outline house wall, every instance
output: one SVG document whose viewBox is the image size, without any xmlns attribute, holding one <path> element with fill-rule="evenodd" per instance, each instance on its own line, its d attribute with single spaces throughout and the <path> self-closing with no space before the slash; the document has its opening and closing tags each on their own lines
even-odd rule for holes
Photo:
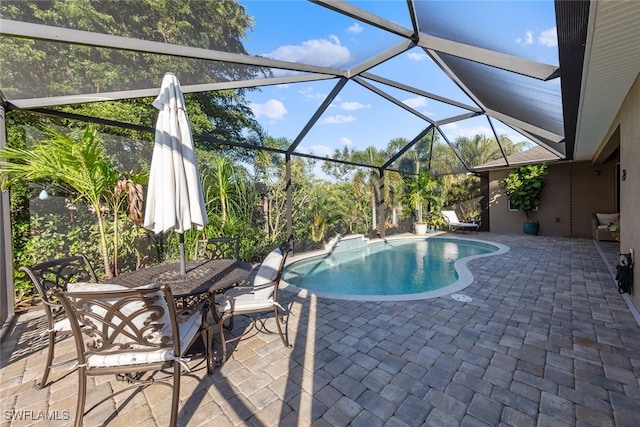
<svg viewBox="0 0 640 427">
<path fill-rule="evenodd" d="M 592 238 L 591 225 L 591 212 L 615 212 L 618 184 L 620 197 L 619 203 L 621 216 L 620 251 L 624 253 L 634 250 L 636 263 L 640 254 L 640 225 L 637 220 L 640 212 L 640 141 L 640 75 L 639 75 L 622 105 L 607 135 L 610 136 L 619 130 L 620 138 L 619 148 L 603 163 L 593 165 L 592 161 L 551 164 L 539 211 L 535 213 L 540 223 L 540 235 Z M 489 207 L 490 231 L 501 233 L 522 233 L 522 223 L 525 219 L 524 213 L 507 211 L 506 197 L 502 193 L 499 182 L 507 174 L 508 170 L 498 170 L 489 172 Z M 634 267 L 634 294 L 630 296 L 632 302 L 640 311 L 640 269 Z M 620 162 L 620 177 L 615 165 Z"/>
<path fill-rule="evenodd" d="M 532 213 L 533 218 L 540 223 L 539 235 L 590 238 L 592 237 L 592 212 L 616 212 L 616 165 L 618 158 L 617 153 L 613 157 L 601 165 L 593 165 L 589 162 L 573 162 L 549 164 L 545 186 L 538 211 Z M 489 203 L 490 231 L 501 233 L 522 233 L 522 223 L 527 220 L 524 212 L 507 210 L 507 199 L 499 182 L 507 175 L 508 170 L 496 170 L 489 173 Z"/>
<path fill-rule="evenodd" d="M 630 249 L 634 250 L 636 264 L 640 250 L 640 225 L 638 221 L 640 209 L 640 85 L 640 75 L 639 75 L 623 104 L 618 115 L 620 130 L 620 171 L 626 171 L 626 179 L 620 181 L 621 205 L 621 217 L 620 248 L 621 252 L 628 253 Z M 640 273 L 638 268 L 634 268 L 634 293 L 631 297 L 635 306 L 640 310 Z"/>
</svg>

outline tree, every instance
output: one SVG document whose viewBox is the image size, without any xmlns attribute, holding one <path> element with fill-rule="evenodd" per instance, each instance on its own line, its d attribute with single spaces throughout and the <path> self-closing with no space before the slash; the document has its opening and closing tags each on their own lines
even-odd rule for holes
<svg viewBox="0 0 640 427">
<path fill-rule="evenodd" d="M 442 188 L 442 180 L 434 175 L 429 170 L 423 170 L 416 177 L 410 176 L 406 177 L 405 186 L 406 184 L 405 200 L 416 210 L 417 223 L 424 223 L 423 218 L 423 211 L 425 208 L 430 211 L 437 209 L 441 206 L 442 200 L 441 196 Z"/>
<path fill-rule="evenodd" d="M 378 225 L 376 209 L 382 199 L 383 194 L 380 194 L 380 172 L 377 166 L 382 166 L 387 158 L 387 154 L 385 150 L 378 150 L 376 147 L 370 146 L 361 151 L 355 150 L 350 150 L 346 147 L 342 150 L 335 149 L 332 159 L 370 165 L 374 166 L 369 168 L 359 168 L 346 164 L 341 163 L 325 162 L 323 166 L 323 171 L 336 177 L 340 177 L 343 180 L 350 180 L 354 183 L 354 188 L 362 187 L 370 201 L 371 223 L 370 230 L 376 229 Z"/>
<path fill-rule="evenodd" d="M 0 164 L 3 168 L 2 173 L 2 189 L 6 190 L 15 182 L 57 182 L 67 186 L 77 194 L 77 198 L 85 200 L 95 212 L 100 234 L 100 244 L 102 252 L 105 273 L 108 278 L 113 277 L 103 219 L 103 206 L 108 203 L 107 196 L 112 194 L 119 177 L 119 173 L 108 160 L 95 129 L 87 128 L 79 139 L 51 128 L 44 129 L 49 138 L 38 143 L 32 148 L 18 148 L 6 147 L 0 151 Z"/>
<path fill-rule="evenodd" d="M 501 182 L 504 188 L 505 193 L 513 207 L 525 213 L 528 221 L 532 221 L 531 215 L 531 211 L 538 207 L 541 197 L 545 182 L 544 178 L 547 174 L 547 163 L 532 165 L 527 165 L 511 170 L 505 178 Z"/>
<path fill-rule="evenodd" d="M 269 75 L 269 71 L 260 68 L 206 61 L 198 61 L 166 55 L 147 55 L 131 51 L 38 41 L 4 36 L 0 48 L 2 57 L 3 81 L 11 82 L 11 86 L 2 88 L 5 93 L 18 98 L 40 96 L 45 93 L 49 96 L 116 91 L 123 90 L 123 81 L 128 87 L 143 88 L 158 87 L 165 72 L 174 71 L 184 85 L 207 81 L 246 80 L 262 75 Z M 4 18 L 126 37 L 134 37 L 146 40 L 247 54 L 242 42 L 254 22 L 243 6 L 232 0 L 130 0 L 108 1 L 73 0 L 40 1 L 6 0 L 0 6 L 0 15 Z M 210 92 L 184 95 L 194 134 L 208 134 L 219 139 L 231 141 L 242 140 L 245 129 L 255 129 L 257 125 L 244 97 L 246 89 Z M 114 101 L 67 106 L 56 108 L 68 112 L 143 125 L 151 124 L 157 111 L 151 106 L 151 98 L 133 100 Z M 108 131 L 139 139 L 138 130 L 109 128 Z M 213 147 L 214 143 L 206 142 L 202 144 Z"/>
</svg>

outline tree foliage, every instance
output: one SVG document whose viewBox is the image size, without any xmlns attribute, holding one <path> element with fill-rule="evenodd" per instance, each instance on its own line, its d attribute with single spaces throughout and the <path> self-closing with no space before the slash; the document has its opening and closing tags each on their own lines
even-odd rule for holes
<svg viewBox="0 0 640 427">
<path fill-rule="evenodd" d="M 547 174 L 547 163 L 532 165 L 527 165 L 511 170 L 508 174 L 502 181 L 505 192 L 512 206 L 517 209 L 525 212 L 528 221 L 531 221 L 531 211 L 538 207 L 545 184 L 544 178 Z"/>
<path fill-rule="evenodd" d="M 118 172 L 109 161 L 95 129 L 87 128 L 83 134 L 77 138 L 48 127 L 45 131 L 48 137 L 31 148 L 20 148 L 6 147 L 0 151 L 0 166 L 2 166 L 2 189 L 6 190 L 15 182 L 53 182 L 68 188 L 68 192 L 89 203 L 96 216 L 100 233 L 100 244 L 102 251 L 104 266 L 107 277 L 113 277 L 103 220 L 103 207 L 119 179 Z"/>
<path fill-rule="evenodd" d="M 3 90 L 7 96 L 19 98 L 84 94 L 158 87 L 165 73 L 171 71 L 177 75 L 182 85 L 253 78 L 268 73 L 260 68 L 120 50 L 8 37 L 4 37 L 0 49 L 3 60 Z M 242 6 L 231 0 L 45 0 L 41 1 L 5 0 L 0 7 L 0 14 L 5 18 L 118 36 L 139 38 L 145 40 L 246 54 L 242 43 L 254 22 Z M 244 96 L 245 90 L 229 90 L 185 95 L 187 106 L 194 134 L 208 134 L 214 138 L 229 141 L 240 141 L 246 128 L 255 130 L 258 126 L 251 114 Z M 156 112 L 151 106 L 152 98 L 134 99 L 57 107 L 63 111 L 139 125 L 152 126 Z M 122 129 L 109 131 L 134 138 L 141 138 L 138 130 Z M 204 141 L 202 146 L 214 146 L 212 142 Z"/>
</svg>

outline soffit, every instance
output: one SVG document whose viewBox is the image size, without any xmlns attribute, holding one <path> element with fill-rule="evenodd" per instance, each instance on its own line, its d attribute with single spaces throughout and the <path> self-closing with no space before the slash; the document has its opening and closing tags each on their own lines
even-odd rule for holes
<svg viewBox="0 0 640 427">
<path fill-rule="evenodd" d="M 579 110 L 578 114 L 574 160 L 592 160 L 600 145 L 606 143 L 604 139 L 614 125 L 614 121 L 621 105 L 640 72 L 640 1 L 608 1 L 593 1 L 591 5 Z"/>
</svg>

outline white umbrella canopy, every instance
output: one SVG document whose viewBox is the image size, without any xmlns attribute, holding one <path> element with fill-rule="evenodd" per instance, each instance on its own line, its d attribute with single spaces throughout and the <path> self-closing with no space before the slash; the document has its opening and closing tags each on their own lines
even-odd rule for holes
<svg viewBox="0 0 640 427">
<path fill-rule="evenodd" d="M 144 227 L 156 233 L 163 233 L 174 230 L 180 234 L 180 256 L 181 274 L 185 275 L 184 246 L 184 232 L 194 225 L 201 230 L 208 222 L 194 148 L 193 140 L 179 81 L 173 73 L 165 73 L 160 92 L 152 105 L 159 110 L 155 134 L 155 143 L 152 157 L 146 202 Z"/>
</svg>

